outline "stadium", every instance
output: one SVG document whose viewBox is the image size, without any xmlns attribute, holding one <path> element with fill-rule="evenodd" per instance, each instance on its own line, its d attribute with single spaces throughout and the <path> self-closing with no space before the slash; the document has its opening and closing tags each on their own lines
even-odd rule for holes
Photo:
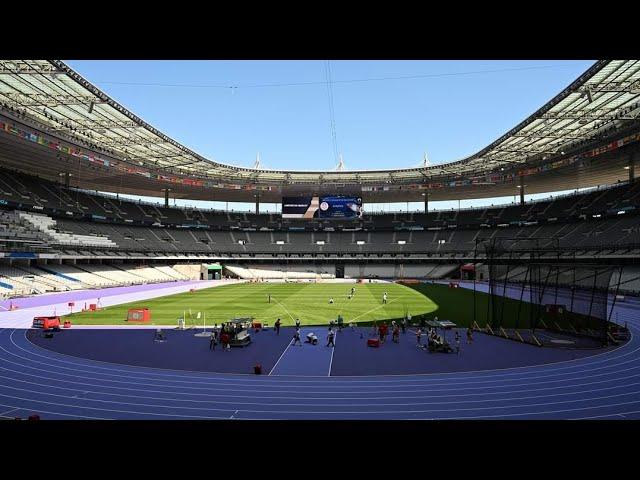
<svg viewBox="0 0 640 480">
<path fill-rule="evenodd" d="M 348 170 L 341 163 L 335 170 L 248 168 L 208 159 L 151 125 L 60 60 L 0 60 L 0 417 L 51 419 L 220 420 L 640 419 L 640 216 L 640 187 L 634 168 L 640 161 L 640 60 L 598 60 L 528 117 L 472 155 L 459 160 L 407 168 Z M 436 209 L 436 202 L 515 197 L 515 202 L 456 209 Z M 214 209 L 175 205 L 175 200 L 230 202 L 232 208 Z M 418 211 L 368 211 L 369 204 L 419 204 Z M 266 204 L 279 204 L 279 211 L 265 211 Z M 232 207 L 251 203 L 251 212 Z M 533 201 L 530 195 L 553 195 Z"/>
</svg>

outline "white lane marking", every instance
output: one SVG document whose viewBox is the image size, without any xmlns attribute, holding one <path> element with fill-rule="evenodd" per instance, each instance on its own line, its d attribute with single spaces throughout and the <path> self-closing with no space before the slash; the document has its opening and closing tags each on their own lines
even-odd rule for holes
<svg viewBox="0 0 640 480">
<path fill-rule="evenodd" d="M 384 303 L 372 309 L 357 316 L 350 320 L 352 321 L 352 322 L 365 315 L 381 308 L 394 302 L 395 301 L 400 300 L 400 297 L 397 297 L 390 301 L 385 304 Z"/>
<path fill-rule="evenodd" d="M 289 344 L 287 346 L 284 350 L 281 355 L 276 362 L 270 371 L 268 375 L 269 376 L 271 376 L 272 372 L 273 372 L 280 361 L 284 356 L 287 351 L 291 346 L 293 342 L 293 340 L 290 340 Z"/>
<path fill-rule="evenodd" d="M 576 388 L 611 382 L 610 380 L 573 385 L 535 389 L 500 392 L 484 392 L 465 394 L 453 394 L 443 389 L 444 395 L 396 396 L 371 396 L 365 392 L 356 397 L 349 397 L 356 392 L 346 392 L 338 396 L 328 397 L 294 397 L 290 395 L 284 395 L 287 391 L 278 391 L 282 396 L 265 395 L 263 392 L 249 391 L 258 395 L 239 395 L 200 393 L 171 392 L 146 389 L 138 389 L 126 387 L 114 387 L 90 384 L 64 380 L 65 385 L 79 385 L 137 392 L 166 394 L 170 397 L 159 397 L 107 392 L 101 391 L 89 392 L 97 395 L 130 397 L 156 400 L 170 398 L 175 401 L 200 403 L 214 400 L 194 400 L 174 397 L 181 395 L 189 395 L 193 396 L 250 399 L 258 398 L 271 400 L 276 399 L 303 400 L 388 400 L 411 399 L 449 399 L 453 397 L 463 397 L 460 401 L 469 403 L 492 402 L 508 400 L 516 400 L 575 395 L 581 395 L 598 391 L 611 390 L 624 387 L 639 386 L 640 382 L 621 384 L 585 390 L 519 397 L 475 400 L 465 400 L 465 397 L 487 397 L 499 395 L 510 395 L 527 394 L 533 392 L 544 392 L 548 390 L 556 390 L 564 388 Z M 75 392 L 78 390 L 67 386 L 49 385 L 12 377 L 0 376 L 0 378 L 19 383 L 24 383 L 35 386 Z M 50 378 L 2 368 L 3 370 L 27 377 L 51 381 Z M 630 376 L 616 378 L 617 381 L 639 378 L 638 374 Z M 216 401 L 216 403 L 232 403 L 253 404 L 257 402 L 241 402 L 234 400 L 234 402 Z M 418 405 L 422 402 L 407 402 L 402 405 Z"/>
<path fill-rule="evenodd" d="M 480 381 L 462 382 L 457 379 L 446 378 L 441 379 L 451 385 L 482 384 L 509 381 L 518 381 L 522 378 L 506 379 L 504 377 L 523 374 L 519 372 L 509 373 L 501 373 L 497 375 L 487 375 Z M 601 370 L 608 367 L 593 368 L 593 365 L 611 363 L 611 359 L 617 361 L 634 353 L 640 351 L 640 346 L 622 355 L 614 357 L 609 356 L 605 360 L 593 361 L 586 364 L 582 364 L 578 363 L 564 368 L 557 368 L 552 371 L 557 372 L 560 370 L 566 370 L 588 366 L 590 368 L 586 371 L 591 372 L 595 370 Z M 50 356 L 51 352 L 34 344 L 29 344 L 48 353 L 50 355 L 40 355 L 32 351 L 29 351 L 17 345 L 13 339 L 13 335 L 16 330 L 13 330 L 10 336 L 11 343 L 20 350 L 28 353 L 32 356 L 44 358 L 50 363 L 52 357 Z M 525 372 L 526 378 L 531 384 L 531 379 L 545 379 L 551 377 L 565 376 L 573 374 L 575 372 L 569 372 L 565 374 L 548 374 L 536 375 L 541 372 Z M 436 376 L 444 374 L 421 374 L 416 375 L 399 375 L 397 376 L 419 377 L 413 378 L 407 381 L 417 381 L 422 380 L 430 376 Z M 57 366 L 60 368 L 73 371 L 77 375 L 77 369 L 78 363 L 56 359 L 59 362 L 74 365 L 76 369 L 62 366 Z M 12 355 L 22 359 L 31 361 L 37 364 L 43 363 L 9 352 L 0 346 L 0 349 Z M 210 382 L 200 382 L 173 380 L 171 381 L 178 383 L 197 384 L 210 385 Z M 576 359 L 562 362 L 557 362 L 539 365 L 539 366 L 565 363 L 578 362 L 585 359 Z M 611 353 L 619 351 L 618 349 L 584 358 L 589 359 L 600 356 L 604 356 Z M 103 375 L 111 377 L 121 377 L 130 378 L 130 374 L 126 375 L 119 375 L 111 373 L 103 373 Z M 505 370 L 515 370 L 532 367 L 515 367 L 504 369 L 487 370 L 487 372 Z M 317 383 L 317 380 L 310 380 L 306 381 L 296 380 L 291 383 Z M 382 381 L 376 380 L 370 381 L 361 381 L 357 383 L 373 383 L 378 384 Z M 624 362 L 611 365 L 618 367 L 625 364 L 634 362 L 634 360 Z M 169 377 L 175 376 L 164 374 L 160 380 L 164 380 Z M 391 383 L 397 385 L 398 381 L 392 381 L 384 380 L 385 383 Z M 92 367 L 93 368 L 98 368 L 102 370 L 111 370 L 104 367 Z M 84 370 L 80 370 L 84 373 L 90 373 L 94 374 L 95 372 Z M 371 385 L 372 388 L 376 387 L 380 389 L 380 385 Z M 388 388 L 398 388 L 394 385 L 389 385 Z M 127 370 L 114 369 L 113 370 L 125 372 Z M 586 372 L 581 370 L 578 373 L 583 375 Z M 486 380 L 489 378 L 498 378 L 498 380 Z M 630 344 L 629 342 L 620 348 L 624 348 Z M 456 380 L 458 383 L 449 382 L 449 380 Z M 62 374 L 66 376 L 73 376 L 75 375 Z M 71 358 L 81 358 L 79 357 L 69 356 Z M 605 374 L 600 374 L 596 376 L 601 376 Z M 104 364 L 109 362 L 100 362 Z M 474 372 L 465 372 L 469 374 Z M 174 375 L 180 377 L 183 375 Z M 220 380 L 214 377 L 216 381 Z M 156 380 L 154 377 L 150 380 Z M 314 386 L 311 388 L 320 388 Z M 184 387 L 187 388 L 195 388 L 193 387 Z M 113 382 L 113 380 L 106 380 Z M 403 382 L 406 380 L 400 380 Z"/>
<path fill-rule="evenodd" d="M 18 410 L 20 410 L 21 407 L 17 407 L 10 410 L 0 413 L 0 417 L 3 417 L 12 412 L 14 412 Z"/>
<path fill-rule="evenodd" d="M 287 309 L 277 298 L 273 297 L 272 297 L 285 311 L 289 317 L 290 317 L 292 321 L 296 321 L 295 320 L 292 315 L 291 315 Z"/>
<path fill-rule="evenodd" d="M 334 332 L 334 344 L 332 347 L 330 362 L 327 377 L 331 376 L 331 373 L 333 358 L 335 350 L 335 345 L 337 338 L 337 332 Z"/>
<path fill-rule="evenodd" d="M 567 411 L 588 410 L 588 406 L 587 408 L 582 408 L 566 410 L 560 410 L 563 411 Z M 528 414 L 538 415 L 542 413 L 552 413 L 550 412 L 528 412 Z M 607 406 L 605 404 L 604 406 L 594 407 L 592 408 L 602 408 Z M 519 414 L 510 414 L 513 415 L 526 415 L 527 413 L 521 414 L 523 413 Z M 626 404 L 633 403 L 638 403 L 636 402 L 626 402 Z M 557 403 L 568 403 L 566 402 L 554 402 Z M 609 397 L 599 397 L 602 398 L 610 398 L 611 396 Z M 495 415 L 493 415 L 489 417 L 495 417 Z M 348 412 L 341 412 L 344 413 L 350 413 Z M 631 392 L 632 394 L 637 392 Z M 621 404 L 615 404 L 618 405 L 623 405 Z M 619 395 L 615 395 L 613 397 L 617 396 Z M 530 405 L 525 405 L 528 406 L 532 406 Z M 627 363 L 629 362 L 624 362 Z M 541 404 L 536 404 L 539 405 Z M 312 412 L 307 412 L 310 413 Z"/>
</svg>

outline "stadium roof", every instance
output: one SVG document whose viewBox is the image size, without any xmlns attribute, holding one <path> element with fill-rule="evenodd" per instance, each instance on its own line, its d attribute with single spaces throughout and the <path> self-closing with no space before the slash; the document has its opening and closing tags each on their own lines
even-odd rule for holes
<svg viewBox="0 0 640 480">
<path fill-rule="evenodd" d="M 19 119 L 52 137 L 62 139 L 109 158 L 153 172 L 155 176 L 168 175 L 230 183 L 275 186 L 280 193 L 313 184 L 329 191 L 333 185 L 434 184 L 458 179 L 475 177 L 501 171 L 509 171 L 556 161 L 576 150 L 640 122 L 640 60 L 602 60 L 595 63 L 569 86 L 521 123 L 475 154 L 462 160 L 431 166 L 403 169 L 335 171 L 304 171 L 257 169 L 238 167 L 209 160 L 161 132 L 112 99 L 64 63 L 57 60 L 0 60 L 0 106 L 20 113 Z"/>
</svg>

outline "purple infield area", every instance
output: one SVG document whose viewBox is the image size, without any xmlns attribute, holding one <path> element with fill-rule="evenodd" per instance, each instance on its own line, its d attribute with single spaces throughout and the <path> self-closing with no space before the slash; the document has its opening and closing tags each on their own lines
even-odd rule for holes
<svg viewBox="0 0 640 480">
<path fill-rule="evenodd" d="M 11 300 L 19 308 L 9 312 L 9 304 L 0 306 L 0 328 L 30 328 L 34 316 L 65 315 L 72 312 L 69 302 L 75 302 L 73 312 L 79 311 L 86 305 L 97 302 L 101 307 L 105 307 L 181 293 L 193 289 L 209 288 L 238 282 L 236 281 L 182 281 L 100 289 L 77 291 L 43 295 Z"/>
<path fill-rule="evenodd" d="M 30 297 L 16 298 L 9 300 L 1 301 L 0 306 L 8 310 L 11 304 L 20 308 L 30 308 L 63 303 L 67 303 L 73 301 L 77 302 L 94 299 L 98 297 L 104 298 L 116 295 L 131 295 L 132 301 L 138 300 L 137 293 L 167 288 L 186 287 L 193 285 L 199 285 L 204 282 L 194 280 L 188 281 L 180 281 L 150 284 L 107 288 L 91 290 L 84 290 L 38 295 Z"/>
</svg>

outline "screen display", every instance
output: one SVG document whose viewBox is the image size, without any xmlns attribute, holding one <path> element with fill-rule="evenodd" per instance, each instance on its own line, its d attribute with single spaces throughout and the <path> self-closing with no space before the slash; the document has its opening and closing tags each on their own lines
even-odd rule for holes
<svg viewBox="0 0 640 480">
<path fill-rule="evenodd" d="M 282 218 L 323 218 L 327 219 L 336 218 L 361 218 L 363 213 L 362 199 L 359 197 L 333 196 L 315 196 L 311 197 L 283 197 L 282 206 Z"/>
</svg>

